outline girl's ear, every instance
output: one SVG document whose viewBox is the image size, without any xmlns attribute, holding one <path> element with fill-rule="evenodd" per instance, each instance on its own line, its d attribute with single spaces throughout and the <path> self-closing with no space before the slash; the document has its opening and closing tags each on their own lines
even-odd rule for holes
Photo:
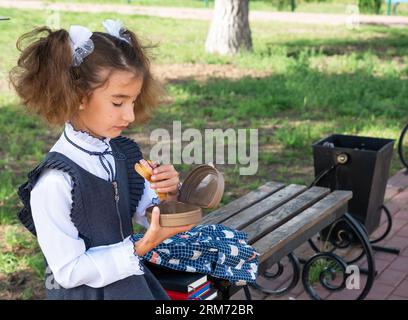
<svg viewBox="0 0 408 320">
<path fill-rule="evenodd" d="M 86 96 L 84 96 L 81 100 L 81 105 L 84 109 L 86 107 L 89 101 L 88 97 Z"/>
</svg>

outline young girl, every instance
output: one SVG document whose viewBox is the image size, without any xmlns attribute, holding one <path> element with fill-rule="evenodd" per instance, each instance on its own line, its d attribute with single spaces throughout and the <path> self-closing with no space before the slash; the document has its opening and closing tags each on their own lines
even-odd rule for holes
<svg viewBox="0 0 408 320">
<path fill-rule="evenodd" d="M 151 74 L 149 60 L 145 50 L 134 33 L 124 28 L 119 21 L 108 20 L 103 23 L 106 32 L 92 32 L 82 26 L 72 26 L 69 32 L 63 29 L 52 31 L 46 27 L 38 28 L 20 38 L 17 44 L 22 53 L 15 68 L 10 73 L 11 82 L 27 108 L 41 116 L 51 124 L 65 125 L 63 133 L 40 164 L 28 174 L 28 181 L 19 188 L 19 195 L 25 205 L 18 215 L 21 221 L 36 237 L 47 262 L 46 291 L 48 299 L 168 299 L 166 293 L 151 273 L 143 264 L 140 258 L 168 238 L 178 233 L 189 230 L 192 226 L 173 228 L 161 228 L 159 222 L 159 209 L 155 207 L 150 226 L 144 217 L 145 209 L 157 201 L 155 190 L 167 194 L 170 200 L 177 198 L 179 176 L 172 165 L 155 166 L 153 179 L 156 183 L 150 184 L 134 171 L 135 162 L 143 161 L 139 146 L 133 141 L 120 135 L 123 130 L 135 121 L 139 123 L 145 120 L 156 105 L 161 93 L 160 87 Z M 148 229 L 140 240 L 132 239 L 132 216 Z M 21 50 L 21 42 L 30 39 L 29 45 Z"/>
</svg>

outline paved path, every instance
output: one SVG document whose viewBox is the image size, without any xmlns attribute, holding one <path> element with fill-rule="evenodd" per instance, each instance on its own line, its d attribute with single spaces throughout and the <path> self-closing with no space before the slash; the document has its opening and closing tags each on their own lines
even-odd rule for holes
<svg viewBox="0 0 408 320">
<path fill-rule="evenodd" d="M 0 7 L 11 8 L 46 10 L 75 11 L 73 12 L 111 12 L 129 15 L 147 15 L 180 19 L 208 20 L 212 19 L 213 9 L 156 7 L 119 4 L 92 4 L 70 3 L 46 3 L 41 1 L 15 0 L 0 0 Z M 255 21 L 293 23 L 297 23 L 321 25 L 343 25 L 350 26 L 358 23 L 365 24 L 397 26 L 404 26 L 408 25 L 408 17 L 394 16 L 357 15 L 349 14 L 328 14 L 306 13 L 275 12 L 261 11 L 253 11 L 250 11 L 250 20 Z"/>
</svg>

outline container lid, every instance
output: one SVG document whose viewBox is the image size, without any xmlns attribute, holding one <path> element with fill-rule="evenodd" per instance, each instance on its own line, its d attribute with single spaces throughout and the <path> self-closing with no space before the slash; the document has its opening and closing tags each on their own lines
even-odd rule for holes
<svg viewBox="0 0 408 320">
<path fill-rule="evenodd" d="M 180 189 L 179 201 L 195 205 L 204 208 L 215 208 L 220 202 L 224 192 L 224 188 L 225 184 L 223 175 L 214 167 L 210 165 L 200 165 L 189 172 L 186 177 Z"/>
</svg>

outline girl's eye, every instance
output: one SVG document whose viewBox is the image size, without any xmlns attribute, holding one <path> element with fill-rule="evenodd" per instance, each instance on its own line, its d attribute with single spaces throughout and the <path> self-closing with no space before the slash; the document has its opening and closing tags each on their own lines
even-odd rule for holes
<svg viewBox="0 0 408 320">
<path fill-rule="evenodd" d="M 120 103 L 116 103 L 112 102 L 113 106 L 117 107 L 121 107 L 123 104 L 123 102 Z M 137 101 L 135 99 L 133 102 L 132 100 L 132 104 L 133 104 Z"/>
</svg>

